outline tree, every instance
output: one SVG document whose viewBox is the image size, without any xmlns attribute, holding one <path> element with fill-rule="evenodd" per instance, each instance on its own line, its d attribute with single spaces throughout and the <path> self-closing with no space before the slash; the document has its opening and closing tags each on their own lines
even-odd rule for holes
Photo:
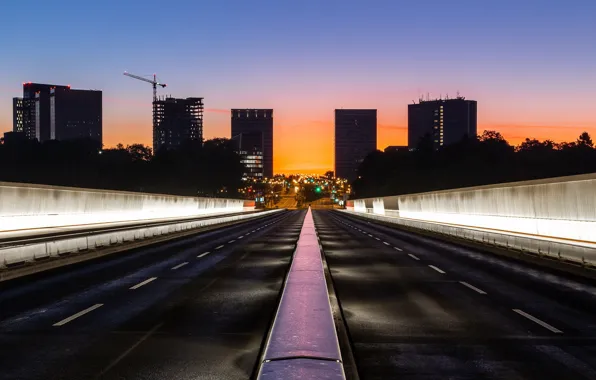
<svg viewBox="0 0 596 380">
<path fill-rule="evenodd" d="M 590 136 L 587 132 L 583 132 L 578 138 L 576 142 L 578 146 L 585 147 L 593 148 L 594 146 L 593 142 Z"/>
<path fill-rule="evenodd" d="M 153 156 L 152 148 L 149 147 L 142 144 L 134 144 L 130 145 L 127 145 L 125 149 L 128 153 L 133 161 L 142 161 L 147 162 L 151 160 Z M 117 145 L 122 146 L 122 143 Z"/>
</svg>

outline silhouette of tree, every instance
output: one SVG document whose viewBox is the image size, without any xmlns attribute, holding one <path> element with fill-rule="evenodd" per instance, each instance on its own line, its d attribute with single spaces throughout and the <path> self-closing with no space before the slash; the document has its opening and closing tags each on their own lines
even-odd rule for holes
<svg viewBox="0 0 596 380">
<path fill-rule="evenodd" d="M 417 149 L 412 152 L 385 152 L 376 151 L 369 154 L 358 168 L 358 178 L 352 183 L 356 197 L 364 197 L 402 194 L 533 179 L 596 172 L 596 150 L 589 133 L 582 133 L 576 141 L 557 144 L 550 140 L 542 141 L 528 138 L 516 147 L 510 145 L 498 131 L 485 131 L 477 138 L 465 138 L 457 143 L 434 149 L 430 134 L 421 139 Z"/>
<path fill-rule="evenodd" d="M 0 145 L 0 180 L 7 181 L 105 189 L 152 192 L 195 196 L 199 194 L 214 196 L 235 196 L 241 180 L 243 168 L 239 158 L 233 150 L 229 140 L 219 138 L 215 141 L 187 141 L 177 149 L 163 150 L 153 156 L 151 148 L 140 144 L 133 144 L 126 146 L 119 144 L 114 148 L 102 149 L 98 143 L 92 140 L 52 141 L 41 143 L 34 140 L 16 141 Z"/>
</svg>

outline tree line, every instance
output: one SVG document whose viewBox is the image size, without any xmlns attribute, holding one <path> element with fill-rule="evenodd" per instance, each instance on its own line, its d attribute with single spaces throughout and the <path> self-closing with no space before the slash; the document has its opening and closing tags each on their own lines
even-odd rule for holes
<svg viewBox="0 0 596 380">
<path fill-rule="evenodd" d="M 236 197 L 244 168 L 229 139 L 214 139 L 205 141 L 187 141 L 176 149 L 161 150 L 154 155 L 151 148 L 140 144 L 125 145 L 119 144 L 114 148 L 103 149 L 100 143 L 92 140 L 48 141 L 41 143 L 35 140 L 0 141 L 0 181 L 4 181 L 90 188 L 158 193 L 192 196 Z"/>
<path fill-rule="evenodd" d="M 517 146 L 510 145 L 498 131 L 484 131 L 482 135 L 475 138 L 466 138 L 457 143 L 435 149 L 430 135 L 423 137 L 416 150 L 386 152 L 376 151 L 367 156 L 358 168 L 358 177 L 353 184 L 354 194 L 356 198 L 414 193 L 464 187 L 563 176 L 596 172 L 596 150 L 589 134 L 585 132 L 580 135 L 576 141 L 559 143 L 548 140 L 527 139 Z"/>
</svg>

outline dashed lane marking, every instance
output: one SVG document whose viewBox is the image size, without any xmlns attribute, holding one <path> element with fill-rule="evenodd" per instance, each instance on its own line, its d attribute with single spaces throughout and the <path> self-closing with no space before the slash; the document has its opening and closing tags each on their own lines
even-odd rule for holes
<svg viewBox="0 0 596 380">
<path fill-rule="evenodd" d="M 157 277 L 154 277 L 150 278 L 129 288 L 130 290 L 134 290 L 139 288 L 157 279 Z"/>
</svg>

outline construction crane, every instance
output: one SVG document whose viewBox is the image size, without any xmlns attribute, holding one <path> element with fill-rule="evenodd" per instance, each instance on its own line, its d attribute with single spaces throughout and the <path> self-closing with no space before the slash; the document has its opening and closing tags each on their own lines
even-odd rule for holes
<svg viewBox="0 0 596 380">
<path fill-rule="evenodd" d="M 161 83 L 158 82 L 155 73 L 153 76 L 153 80 L 148 79 L 143 77 L 128 73 L 129 72 L 124 72 L 123 74 L 132 78 L 147 82 L 152 84 L 153 88 L 153 102 L 157 101 L 157 86 L 164 88 L 168 85 Z"/>
</svg>

